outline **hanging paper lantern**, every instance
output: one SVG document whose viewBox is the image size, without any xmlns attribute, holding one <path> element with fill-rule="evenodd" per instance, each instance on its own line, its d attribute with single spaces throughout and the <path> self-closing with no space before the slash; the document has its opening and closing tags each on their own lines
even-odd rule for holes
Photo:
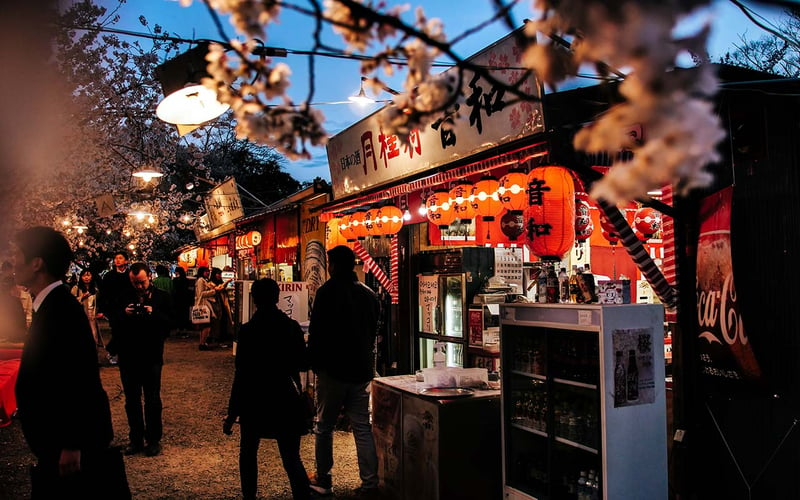
<svg viewBox="0 0 800 500">
<path fill-rule="evenodd" d="M 470 223 L 475 216 L 475 211 L 470 198 L 474 185 L 468 181 L 459 181 L 449 192 L 449 197 L 451 201 L 453 210 L 456 218 L 460 219 L 464 223 Z"/>
<path fill-rule="evenodd" d="M 591 235 L 593 233 L 594 227 L 593 223 L 590 220 L 587 226 L 581 229 L 576 228 L 576 240 L 578 243 L 582 243 L 588 239 Z"/>
<path fill-rule="evenodd" d="M 340 232 L 348 241 L 352 241 L 357 239 L 355 228 L 352 223 L 353 214 L 345 214 L 341 219 L 339 225 Z"/>
<path fill-rule="evenodd" d="M 426 199 L 427 217 L 431 223 L 435 224 L 441 229 L 447 229 L 451 223 L 455 220 L 455 215 L 449 195 L 448 191 L 444 190 L 437 190 Z"/>
<path fill-rule="evenodd" d="M 591 220 L 590 211 L 590 206 L 588 201 L 576 198 L 576 208 L 575 225 L 576 233 L 582 231 L 588 226 L 592 224 Z"/>
<path fill-rule="evenodd" d="M 365 222 L 366 210 L 357 210 L 352 216 L 351 221 L 352 231 L 355 235 L 357 239 L 362 240 L 368 235 L 366 226 Z"/>
<path fill-rule="evenodd" d="M 601 229 L 601 233 L 604 238 L 612 245 L 616 245 L 619 241 L 619 237 L 617 233 L 615 232 L 611 232 L 607 231 L 606 227 L 602 225 Z"/>
<path fill-rule="evenodd" d="M 378 227 L 376 223 L 378 208 L 369 208 L 364 214 L 364 226 L 367 236 L 379 237 L 381 234 Z"/>
<path fill-rule="evenodd" d="M 341 232 L 341 218 L 333 218 L 327 222 L 326 231 L 326 249 L 330 249 L 340 245 L 345 245 L 347 240 L 345 236 Z"/>
<path fill-rule="evenodd" d="M 510 211 L 521 213 L 528 207 L 528 196 L 526 191 L 528 175 L 520 168 L 512 168 L 508 173 L 500 178 L 499 183 L 498 192 L 499 198 L 504 208 Z"/>
<path fill-rule="evenodd" d="M 636 210 L 634 217 L 634 228 L 638 230 L 643 235 L 649 238 L 661 230 L 662 221 L 660 213 L 649 207 L 644 207 Z"/>
<path fill-rule="evenodd" d="M 616 229 L 609 219 L 601 211 L 599 219 L 601 226 L 601 233 L 605 239 L 609 241 L 614 246 L 619 240 L 619 235 Z"/>
<path fill-rule="evenodd" d="M 514 211 L 507 211 L 501 218 L 500 225 L 501 223 L 501 230 L 511 241 L 516 241 L 519 236 L 523 234 L 525 230 L 524 221 L 524 216 L 522 212 Z"/>
<path fill-rule="evenodd" d="M 403 213 L 399 208 L 393 205 L 388 205 L 377 209 L 375 224 L 380 235 L 394 236 L 403 226 Z"/>
<path fill-rule="evenodd" d="M 483 221 L 493 221 L 495 217 L 503 211 L 504 207 L 500 201 L 498 192 L 499 186 L 499 181 L 493 176 L 487 175 L 480 179 L 475 185 L 471 194 L 472 204 L 476 215 L 480 215 Z"/>
<path fill-rule="evenodd" d="M 558 166 L 545 166 L 532 169 L 527 178 L 527 185 L 529 205 L 525 213 L 525 217 L 527 245 L 531 252 L 544 260 L 560 260 L 571 248 L 575 240 L 575 193 L 573 177 L 568 169 Z"/>
</svg>

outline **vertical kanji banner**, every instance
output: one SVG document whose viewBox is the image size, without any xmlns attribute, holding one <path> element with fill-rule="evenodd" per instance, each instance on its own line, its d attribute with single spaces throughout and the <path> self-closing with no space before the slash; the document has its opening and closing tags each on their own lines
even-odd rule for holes
<svg viewBox="0 0 800 500">
<path fill-rule="evenodd" d="M 762 381 L 761 369 L 744 328 L 734 282 L 731 248 L 731 232 L 732 186 L 703 199 L 700 208 L 700 231 L 697 249 L 697 309 L 698 331 L 697 343 L 701 376 L 716 389 L 743 390 L 746 386 Z"/>
</svg>

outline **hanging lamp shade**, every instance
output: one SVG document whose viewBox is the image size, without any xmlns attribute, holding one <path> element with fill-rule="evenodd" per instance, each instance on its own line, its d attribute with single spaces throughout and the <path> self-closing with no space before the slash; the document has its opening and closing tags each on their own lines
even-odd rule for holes
<svg viewBox="0 0 800 500">
<path fill-rule="evenodd" d="M 573 177 L 568 169 L 558 166 L 543 166 L 531 169 L 527 179 L 529 206 L 525 213 L 526 235 L 526 244 L 531 252 L 544 260 L 560 260 L 571 248 L 575 240 L 575 191 Z"/>
<path fill-rule="evenodd" d="M 635 212 L 634 219 L 634 228 L 647 238 L 649 238 L 661 230 L 662 221 L 660 213 L 649 207 L 642 207 Z"/>
<path fill-rule="evenodd" d="M 403 213 L 399 208 L 393 205 L 388 205 L 378 209 L 375 224 L 378 228 L 379 233 L 383 235 L 392 236 L 398 233 L 403 226 Z"/>
<path fill-rule="evenodd" d="M 201 78 L 210 77 L 207 71 L 207 62 L 205 58 L 209 51 L 207 42 L 202 42 L 195 47 L 162 64 L 156 68 L 155 75 L 161 84 L 165 97 L 158 105 L 156 109 L 156 114 L 162 121 L 177 125 L 199 125 L 216 118 L 229 109 L 229 105 L 218 102 L 215 91 L 202 85 Z"/>
<path fill-rule="evenodd" d="M 443 189 L 436 191 L 430 195 L 426 201 L 427 217 L 429 221 L 437 226 L 441 229 L 447 229 L 451 223 L 455 220 L 456 216 L 451 203 L 449 192 Z"/>
<path fill-rule="evenodd" d="M 366 225 L 365 221 L 366 217 L 366 210 L 357 210 L 352 216 L 351 221 L 351 225 L 353 229 L 353 233 L 358 240 L 363 240 L 368 234 Z"/>
<path fill-rule="evenodd" d="M 501 217 L 500 224 L 502 233 L 508 237 L 511 241 L 515 241 L 525 232 L 524 216 L 523 212 L 513 211 L 508 211 Z"/>
<path fill-rule="evenodd" d="M 345 239 L 349 241 L 353 241 L 357 239 L 354 226 L 353 227 L 352 222 L 353 214 L 345 214 L 341 219 L 339 224 L 340 232 Z"/>
<path fill-rule="evenodd" d="M 505 209 L 522 214 L 528 205 L 528 196 L 526 192 L 527 179 L 528 177 L 522 168 L 516 167 L 511 169 L 508 173 L 501 177 L 499 181 L 498 193 L 500 201 Z"/>
<path fill-rule="evenodd" d="M 453 210 L 456 218 L 460 219 L 464 223 L 470 223 L 475 216 L 475 210 L 470 199 L 474 185 L 470 182 L 465 180 L 457 183 L 449 192 L 449 197 L 451 201 Z"/>
<path fill-rule="evenodd" d="M 505 209 L 500 201 L 498 192 L 499 186 L 498 178 L 488 175 L 480 179 L 475 185 L 471 195 L 473 207 L 476 215 L 480 215 L 483 221 L 492 221 Z"/>
</svg>

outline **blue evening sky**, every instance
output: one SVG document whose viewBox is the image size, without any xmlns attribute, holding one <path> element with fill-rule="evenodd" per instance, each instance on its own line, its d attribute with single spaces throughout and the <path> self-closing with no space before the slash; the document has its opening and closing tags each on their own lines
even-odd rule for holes
<svg viewBox="0 0 800 500">
<path fill-rule="evenodd" d="M 139 22 L 139 15 L 145 16 L 151 25 L 158 24 L 172 34 L 186 39 L 202 38 L 218 40 L 234 38 L 238 35 L 225 17 L 221 21 L 226 36 L 221 35 L 202 0 L 195 0 L 190 7 L 181 7 L 177 0 L 128 0 L 119 13 L 122 19 L 115 27 L 140 32 L 146 31 Z M 713 29 L 709 48 L 712 59 L 720 58 L 745 32 L 749 39 L 756 39 L 764 32 L 748 20 L 738 8 L 723 0 L 715 0 L 714 7 L 683 24 L 688 32 L 709 18 Z M 484 0 L 408 0 L 412 8 L 404 16 L 407 22 L 414 21 L 413 7 L 421 4 L 429 18 L 439 17 L 443 22 L 448 39 L 490 18 L 492 14 L 491 2 Z M 312 101 L 318 103 L 347 101 L 347 97 L 358 93 L 360 80 L 359 65 L 354 61 L 319 57 L 315 58 L 315 91 Z M 265 42 L 267 46 L 298 50 L 311 50 L 313 24 L 309 18 L 288 9 L 283 9 L 280 24 L 270 25 Z M 331 136 L 380 108 L 381 104 L 361 105 L 349 103 L 319 105 L 326 117 L 325 128 Z M 312 160 L 288 162 L 286 168 L 297 180 L 306 181 L 318 177 L 330 180 L 325 148 L 315 148 Z M 294 102 L 304 102 L 308 93 L 308 74 L 309 56 L 290 54 L 287 58 L 275 59 L 286 63 L 292 68 L 290 95 Z M 466 57 L 475 53 L 508 33 L 505 24 L 495 23 L 457 44 L 454 48 L 459 55 Z M 520 26 L 526 17 L 532 17 L 531 0 L 522 0 L 513 10 L 514 21 Z M 341 40 L 326 26 L 324 41 L 336 47 L 343 47 Z M 761 8 L 757 10 L 768 19 L 774 19 L 780 11 Z M 400 89 L 402 79 L 398 77 L 390 81 L 390 86 Z M 114 0 L 96 0 L 99 4 L 108 6 L 116 4 Z M 385 100 L 390 95 L 384 94 L 376 98 Z M 306 2 L 298 1 L 294 4 L 306 6 Z M 402 2 L 388 1 L 393 5 Z"/>
</svg>

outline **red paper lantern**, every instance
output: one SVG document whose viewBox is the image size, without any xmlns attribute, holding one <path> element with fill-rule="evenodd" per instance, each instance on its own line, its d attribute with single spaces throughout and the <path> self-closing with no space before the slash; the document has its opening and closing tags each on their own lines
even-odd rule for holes
<svg viewBox="0 0 800 500">
<path fill-rule="evenodd" d="M 499 181 L 493 176 L 487 175 L 480 179 L 475 185 L 471 194 L 472 204 L 476 214 L 481 216 L 483 221 L 493 221 L 495 217 L 501 213 L 504 208 L 499 198 L 498 190 L 499 188 Z"/>
<path fill-rule="evenodd" d="M 518 237 L 524 233 L 525 229 L 523 212 L 514 211 L 507 211 L 501 218 L 500 225 L 501 223 L 501 231 L 512 241 L 516 241 Z"/>
<path fill-rule="evenodd" d="M 576 228 L 576 240 L 581 243 L 587 240 L 591 235 L 593 233 L 594 227 L 593 223 L 590 220 L 587 226 L 581 229 Z"/>
<path fill-rule="evenodd" d="M 393 205 L 388 205 L 378 209 L 375 224 L 378 228 L 379 234 L 390 236 L 395 235 L 403 227 L 403 213 L 399 208 Z"/>
<path fill-rule="evenodd" d="M 660 213 L 649 207 L 643 207 L 636 211 L 634 217 L 634 228 L 647 238 L 649 238 L 661 230 L 662 221 Z"/>
<path fill-rule="evenodd" d="M 452 205 L 448 191 L 444 190 L 437 190 L 426 199 L 427 217 L 431 223 L 435 224 L 441 229 L 447 229 L 451 223 L 455 220 L 455 212 L 452 208 Z"/>
<path fill-rule="evenodd" d="M 449 197 L 451 201 L 453 210 L 456 218 L 460 219 L 464 223 L 470 223 L 475 216 L 475 210 L 470 199 L 474 185 L 468 181 L 459 181 L 449 192 Z"/>
<path fill-rule="evenodd" d="M 611 232 L 607 231 L 606 227 L 602 225 L 601 229 L 601 233 L 604 238 L 612 245 L 616 245 L 619 241 L 619 237 L 617 233 L 615 232 Z"/>
<path fill-rule="evenodd" d="M 528 175 L 520 168 L 513 168 L 505 175 L 500 178 L 499 183 L 498 192 L 499 198 L 504 208 L 510 211 L 521 213 L 528 207 L 528 196 L 526 191 Z"/>
<path fill-rule="evenodd" d="M 367 236 L 379 237 L 381 234 L 377 225 L 376 224 L 377 214 L 378 208 L 369 208 L 364 214 L 364 225 Z"/>
<path fill-rule="evenodd" d="M 345 245 L 347 240 L 345 236 L 341 232 L 341 219 L 335 218 L 327 222 L 326 235 L 326 249 L 330 249 L 340 245 Z"/>
<path fill-rule="evenodd" d="M 352 215 L 351 222 L 352 231 L 355 235 L 357 239 L 363 240 L 368 234 L 366 225 L 365 221 L 366 217 L 366 210 L 358 210 Z"/>
<path fill-rule="evenodd" d="M 339 228 L 341 235 L 345 237 L 349 241 L 357 240 L 357 236 L 355 232 L 355 228 L 352 223 L 353 214 L 345 214 L 341 219 L 339 224 Z"/>
<path fill-rule="evenodd" d="M 575 224 L 576 234 L 592 224 L 591 220 L 590 211 L 590 207 L 589 202 L 576 197 L 576 209 Z"/>
<path fill-rule="evenodd" d="M 525 214 L 527 244 L 531 252 L 544 260 L 560 260 L 571 248 L 575 240 L 575 191 L 573 177 L 568 169 L 558 166 L 545 166 L 532 169 L 527 178 L 529 206 Z"/>
</svg>

